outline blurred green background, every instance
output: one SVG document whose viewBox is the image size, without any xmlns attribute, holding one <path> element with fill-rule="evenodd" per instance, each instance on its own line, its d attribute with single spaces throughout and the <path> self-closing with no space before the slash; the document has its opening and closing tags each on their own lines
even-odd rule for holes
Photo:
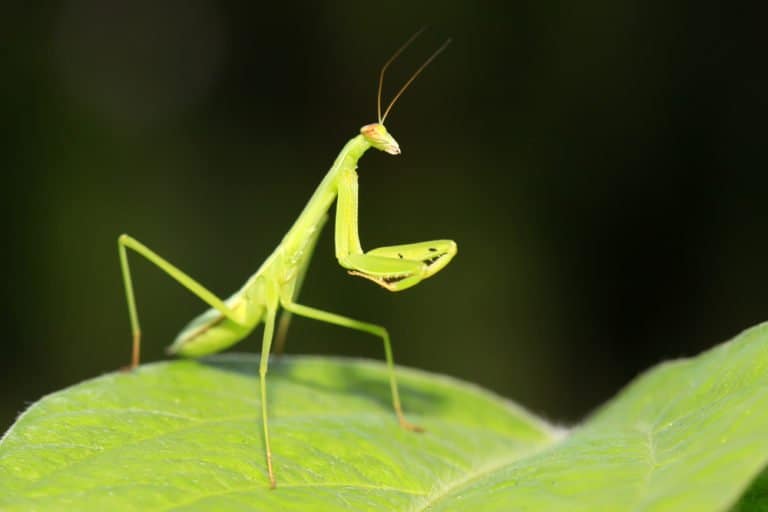
<svg viewBox="0 0 768 512">
<path fill-rule="evenodd" d="M 389 326 L 398 363 L 461 377 L 494 390 L 559 423 L 578 420 L 648 366 L 667 358 L 692 355 L 768 318 L 768 183 L 765 145 L 768 93 L 761 17 L 713 3 L 587 0 L 582 2 L 312 2 L 300 7 L 288 2 L 259 5 L 253 2 L 72 0 L 41 8 L 7 5 L 0 20 L 3 48 L 0 70 L 0 142 L 5 216 L 3 336 L 0 364 L 0 431 L 39 396 L 117 368 L 129 362 L 129 327 L 115 241 L 122 231 L 133 235 L 223 296 L 237 289 L 278 243 L 347 139 L 374 119 L 378 68 L 396 47 L 424 24 L 431 27 L 394 66 L 384 89 L 387 98 L 446 36 L 455 41 L 402 98 L 386 123 L 404 149 L 400 157 L 369 153 L 361 161 L 361 236 L 365 248 L 436 238 L 455 238 L 460 254 L 441 274 L 413 289 L 393 295 L 364 280 L 349 277 L 335 262 L 330 229 L 321 238 L 301 299 L 304 303 Z M 146 262 L 132 258 L 144 335 L 144 361 L 157 361 L 180 328 L 206 306 Z M 296 318 L 289 337 L 288 352 L 384 357 L 375 338 Z M 258 352 L 258 334 L 234 349 Z"/>
</svg>

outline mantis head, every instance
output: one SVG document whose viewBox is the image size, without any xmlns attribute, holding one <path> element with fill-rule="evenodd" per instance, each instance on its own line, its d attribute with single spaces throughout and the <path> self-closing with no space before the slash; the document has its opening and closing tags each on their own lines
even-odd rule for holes
<svg viewBox="0 0 768 512">
<path fill-rule="evenodd" d="M 360 130 L 360 132 L 368 143 L 375 148 L 392 155 L 397 155 L 401 153 L 400 147 L 395 139 L 387 130 L 383 124 L 379 123 L 373 123 L 363 126 Z"/>
</svg>

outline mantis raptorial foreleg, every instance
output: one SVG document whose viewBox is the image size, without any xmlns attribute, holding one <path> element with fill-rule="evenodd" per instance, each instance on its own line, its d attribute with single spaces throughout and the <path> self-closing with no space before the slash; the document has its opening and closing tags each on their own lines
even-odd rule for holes
<svg viewBox="0 0 768 512">
<path fill-rule="evenodd" d="M 336 227 L 336 255 L 339 263 L 352 274 L 368 279 L 391 291 L 400 291 L 411 287 L 436 273 L 448 264 L 457 251 L 455 242 L 448 240 L 437 240 L 377 248 L 364 253 L 359 239 L 357 218 L 359 205 L 358 190 L 358 177 L 354 169 L 350 169 L 341 177 L 338 189 Z"/>
<path fill-rule="evenodd" d="M 389 377 L 393 406 L 401 426 L 412 431 L 424 431 L 421 427 L 414 425 L 406 420 L 403 413 L 396 379 L 394 362 L 389 334 L 387 330 L 382 326 L 357 320 L 344 316 L 288 301 L 284 301 L 280 304 L 284 309 L 300 316 L 372 334 L 378 337 L 383 341 Z"/>
<path fill-rule="evenodd" d="M 341 265 L 348 269 L 350 274 L 368 279 L 391 291 L 400 291 L 413 286 L 442 269 L 456 252 L 455 243 L 449 240 L 436 240 L 425 242 L 377 248 L 362 254 L 352 254 L 342 259 Z"/>
</svg>

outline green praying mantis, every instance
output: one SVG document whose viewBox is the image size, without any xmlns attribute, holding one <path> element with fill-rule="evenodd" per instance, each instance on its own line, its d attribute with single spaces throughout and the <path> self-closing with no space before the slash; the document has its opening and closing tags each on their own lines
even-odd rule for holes
<svg viewBox="0 0 768 512">
<path fill-rule="evenodd" d="M 139 365 L 141 335 L 127 253 L 130 248 L 154 264 L 211 307 L 194 319 L 181 331 L 168 349 L 168 353 L 196 357 L 218 352 L 245 338 L 263 321 L 264 325 L 262 348 L 259 370 L 262 419 L 268 477 L 271 489 L 276 487 L 269 436 L 266 391 L 266 376 L 278 309 L 283 308 L 276 335 L 276 351 L 281 353 L 292 314 L 368 333 L 380 338 L 384 346 L 393 406 L 400 425 L 411 432 L 423 430 L 405 419 L 401 406 L 389 334 L 384 327 L 300 304 L 296 301 L 320 232 L 328 217 L 328 210 L 336 199 L 335 238 L 335 254 L 339 263 L 349 274 L 365 278 L 393 292 L 408 289 L 443 269 L 457 253 L 457 246 L 453 240 L 438 240 L 383 247 L 364 252 L 358 234 L 358 185 L 357 162 L 369 148 L 374 148 L 396 156 L 402 152 L 397 142 L 383 124 L 394 104 L 413 81 L 449 44 L 449 39 L 425 61 L 402 86 L 381 115 L 381 94 L 384 75 L 388 67 L 421 32 L 415 34 L 386 61 L 379 74 L 377 102 L 378 122 L 362 126 L 360 133 L 347 142 L 299 216 L 275 250 L 237 292 L 223 300 L 143 244 L 125 233 L 118 238 L 118 248 L 133 336 L 131 370 Z"/>
</svg>

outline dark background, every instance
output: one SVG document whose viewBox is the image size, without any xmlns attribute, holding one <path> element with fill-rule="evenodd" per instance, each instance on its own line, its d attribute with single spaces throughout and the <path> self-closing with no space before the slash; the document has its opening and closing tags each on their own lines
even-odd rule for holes
<svg viewBox="0 0 768 512">
<path fill-rule="evenodd" d="M 461 377 L 496 391 L 553 420 L 573 423 L 642 371 L 661 360 L 695 354 L 768 317 L 768 185 L 765 150 L 768 93 L 761 16 L 698 2 L 599 1 L 565 2 L 350 2 L 270 3 L 268 8 L 253 2 L 73 0 L 42 9 L 5 5 L 0 21 L 0 157 L 5 225 L 3 331 L 0 364 L 0 430 L 39 396 L 128 363 L 130 334 L 116 251 L 116 236 L 128 231 L 224 297 L 239 287 L 278 243 L 346 140 L 374 118 L 378 68 L 394 49 L 424 24 L 431 27 L 394 66 L 385 86 L 386 98 L 449 35 L 454 42 L 406 93 L 386 122 L 404 150 L 399 158 L 372 151 L 361 160 L 361 235 L 365 248 L 436 238 L 455 238 L 460 254 L 440 275 L 404 293 L 391 294 L 366 281 L 348 277 L 333 258 L 331 229 L 321 238 L 301 299 L 305 303 L 389 326 L 398 363 Z M 133 264 L 147 362 L 164 359 L 163 348 L 205 305 L 137 256 Z M 375 338 L 297 318 L 289 337 L 288 352 L 384 357 Z M 236 350 L 259 351 L 260 335 L 236 346 Z"/>
</svg>

